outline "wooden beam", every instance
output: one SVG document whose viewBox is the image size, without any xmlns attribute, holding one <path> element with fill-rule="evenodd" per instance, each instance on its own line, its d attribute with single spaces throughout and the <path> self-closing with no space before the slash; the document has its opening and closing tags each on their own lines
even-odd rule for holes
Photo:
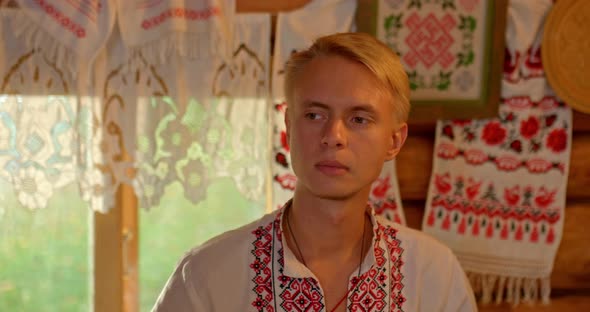
<svg viewBox="0 0 590 312">
<path fill-rule="evenodd" d="M 478 307 L 480 312 L 567 312 L 590 311 L 590 292 L 583 292 L 585 293 L 570 295 L 564 295 L 552 298 L 552 299 L 549 305 L 536 304 L 534 305 L 523 303 L 515 307 L 509 304 L 498 305 L 492 304 Z"/>
<path fill-rule="evenodd" d="M 138 265 L 139 255 L 139 212 L 138 201 L 133 187 L 126 185 L 121 185 L 121 200 L 123 220 L 122 234 L 123 242 L 122 246 L 123 288 L 123 312 L 135 312 L 139 311 L 139 269 Z"/>
<path fill-rule="evenodd" d="M 573 114 L 573 129 L 574 133 L 577 132 L 590 132 L 590 114 L 581 113 L 581 112 L 574 111 Z"/>
<path fill-rule="evenodd" d="M 122 300 L 123 286 L 121 282 L 122 270 L 121 260 L 122 258 L 122 238 L 120 234 L 122 225 L 121 209 L 121 205 L 115 205 L 108 213 L 104 214 L 97 212 L 94 215 L 94 311 L 104 311 L 121 312 L 123 304 Z"/>
<path fill-rule="evenodd" d="M 134 312 L 139 311 L 138 272 L 138 234 L 137 201 L 132 186 L 122 185 L 118 189 L 116 197 L 117 201 L 115 206 L 106 214 L 94 213 L 94 311 L 125 312 Z"/>
<path fill-rule="evenodd" d="M 312 0 L 236 0 L 236 11 L 239 13 L 252 13 L 257 12 L 272 13 L 285 12 L 295 10 L 304 6 Z"/>
</svg>

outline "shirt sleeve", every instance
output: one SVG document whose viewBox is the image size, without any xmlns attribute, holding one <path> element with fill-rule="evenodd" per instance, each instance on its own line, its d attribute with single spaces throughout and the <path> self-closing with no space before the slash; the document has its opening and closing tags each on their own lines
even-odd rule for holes
<svg viewBox="0 0 590 312">
<path fill-rule="evenodd" d="M 474 293 L 472 289 L 465 273 L 461 267 L 457 259 L 453 256 L 453 260 L 451 263 L 451 276 L 446 306 L 444 311 L 451 312 L 467 312 L 478 311 L 477 305 L 475 300 Z"/>
<path fill-rule="evenodd" d="M 193 285 L 194 277 L 190 269 L 190 264 L 189 257 L 182 260 L 168 280 L 165 286 L 160 294 L 156 303 L 152 309 L 152 312 L 168 312 L 211 311 L 206 307 L 206 303 L 201 298 Z"/>
</svg>

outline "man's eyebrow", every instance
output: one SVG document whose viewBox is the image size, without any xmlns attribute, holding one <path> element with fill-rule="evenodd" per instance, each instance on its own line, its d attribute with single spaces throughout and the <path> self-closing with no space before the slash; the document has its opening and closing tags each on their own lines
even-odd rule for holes
<svg viewBox="0 0 590 312">
<path fill-rule="evenodd" d="M 308 108 L 316 107 L 328 110 L 331 108 L 329 106 L 323 103 L 311 100 L 307 100 L 309 101 L 305 101 L 304 104 L 305 107 Z"/>
<path fill-rule="evenodd" d="M 377 114 L 377 113 L 376 109 L 372 106 L 367 104 L 360 104 L 362 105 L 357 105 L 351 108 L 351 111 L 362 111 L 367 112 L 373 114 Z"/>
<path fill-rule="evenodd" d="M 348 110 L 353 111 L 362 111 L 367 112 L 373 114 L 377 114 L 377 112 L 375 108 L 371 105 L 367 104 L 362 104 L 358 105 L 355 105 Z M 321 102 L 311 100 L 309 101 L 305 101 L 303 105 L 307 108 L 317 107 L 323 109 L 328 110 L 332 109 L 327 105 Z"/>
</svg>

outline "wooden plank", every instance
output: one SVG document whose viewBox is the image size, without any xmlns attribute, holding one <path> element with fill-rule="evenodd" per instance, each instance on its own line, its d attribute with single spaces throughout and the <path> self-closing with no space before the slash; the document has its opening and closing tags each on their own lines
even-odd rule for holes
<svg viewBox="0 0 590 312">
<path fill-rule="evenodd" d="M 429 181 L 432 169 L 432 158 L 434 146 L 434 138 L 432 134 L 428 136 L 410 136 L 407 140 L 405 145 L 397 157 L 397 171 L 400 187 L 401 197 L 406 200 L 417 200 L 424 199 L 427 193 Z M 570 167 L 568 179 L 567 192 L 568 198 L 577 199 L 590 199 L 590 156 L 590 133 L 575 133 L 573 137 Z"/>
<path fill-rule="evenodd" d="M 291 11 L 302 7 L 312 0 L 236 0 L 236 9 L 238 13 L 252 13 L 256 12 L 273 13 Z"/>
<path fill-rule="evenodd" d="M 590 220 L 590 200 L 574 202 L 567 203 L 565 215 L 563 235 L 554 264 L 554 270 L 552 276 L 552 285 L 557 289 L 570 289 L 583 288 L 590 289 L 590 241 L 588 238 L 588 223 Z"/>
<path fill-rule="evenodd" d="M 121 228 L 122 224 L 121 209 L 120 205 L 116 205 L 106 214 L 95 212 L 94 216 L 94 311 L 110 311 L 115 312 L 122 311 L 123 302 L 122 299 L 123 286 L 121 282 L 122 270 L 121 262 L 118 260 L 122 258 L 122 251 Z"/>
<path fill-rule="evenodd" d="M 480 312 L 554 312 L 569 312 L 590 311 L 590 291 L 579 295 L 566 295 L 555 298 L 552 299 L 549 305 L 535 304 L 536 305 L 525 304 L 521 304 L 515 307 L 508 304 L 504 304 L 499 306 L 492 304 L 478 307 Z"/>
<path fill-rule="evenodd" d="M 121 185 L 116 194 L 117 201 L 115 206 L 107 214 L 99 213 L 94 213 L 94 311 L 131 312 L 139 311 L 138 272 L 137 200 L 132 187 L 127 185 Z"/>
<path fill-rule="evenodd" d="M 409 136 L 396 159 L 396 166 L 401 198 L 405 200 L 420 200 L 426 198 L 430 177 L 432 170 L 432 164 L 434 144 L 434 135 L 428 136 Z"/>
<path fill-rule="evenodd" d="M 590 133 L 585 133 L 583 134 L 574 134 L 572 142 L 571 160 L 567 188 L 567 198 L 585 198 L 590 199 Z"/>
<path fill-rule="evenodd" d="M 554 265 L 553 273 L 551 278 L 553 289 L 559 292 L 571 293 L 581 289 L 590 290 L 590 251 L 590 240 L 588 240 L 587 222 L 590 221 L 590 200 L 582 200 L 580 201 L 569 201 L 566 207 L 562 240 L 557 253 Z M 424 213 L 425 201 L 403 201 L 403 208 L 408 226 L 420 230 Z"/>
<path fill-rule="evenodd" d="M 123 303 L 123 311 L 130 312 L 139 311 L 139 269 L 138 265 L 139 255 L 139 231 L 138 226 L 139 222 L 138 217 L 138 201 L 133 187 L 126 185 L 122 185 L 120 201 L 122 208 L 122 215 L 123 219 L 122 230 L 122 263 Z"/>
<path fill-rule="evenodd" d="M 587 114 L 576 111 L 574 111 L 573 116 L 573 128 L 572 128 L 574 132 L 590 132 L 590 114 Z"/>
</svg>

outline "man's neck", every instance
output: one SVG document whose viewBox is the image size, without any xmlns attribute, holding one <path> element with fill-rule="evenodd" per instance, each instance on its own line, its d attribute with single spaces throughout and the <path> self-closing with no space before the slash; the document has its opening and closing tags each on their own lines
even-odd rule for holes
<svg viewBox="0 0 590 312">
<path fill-rule="evenodd" d="M 321 198 L 312 194 L 304 189 L 298 188 L 295 192 L 288 218 L 296 240 L 304 255 L 305 261 L 309 263 L 318 258 L 334 257 L 359 256 L 363 230 L 365 231 L 365 241 L 370 241 L 370 224 L 365 216 L 369 189 L 360 191 L 349 198 L 336 200 Z M 365 243 L 364 253 L 368 249 Z"/>
</svg>

